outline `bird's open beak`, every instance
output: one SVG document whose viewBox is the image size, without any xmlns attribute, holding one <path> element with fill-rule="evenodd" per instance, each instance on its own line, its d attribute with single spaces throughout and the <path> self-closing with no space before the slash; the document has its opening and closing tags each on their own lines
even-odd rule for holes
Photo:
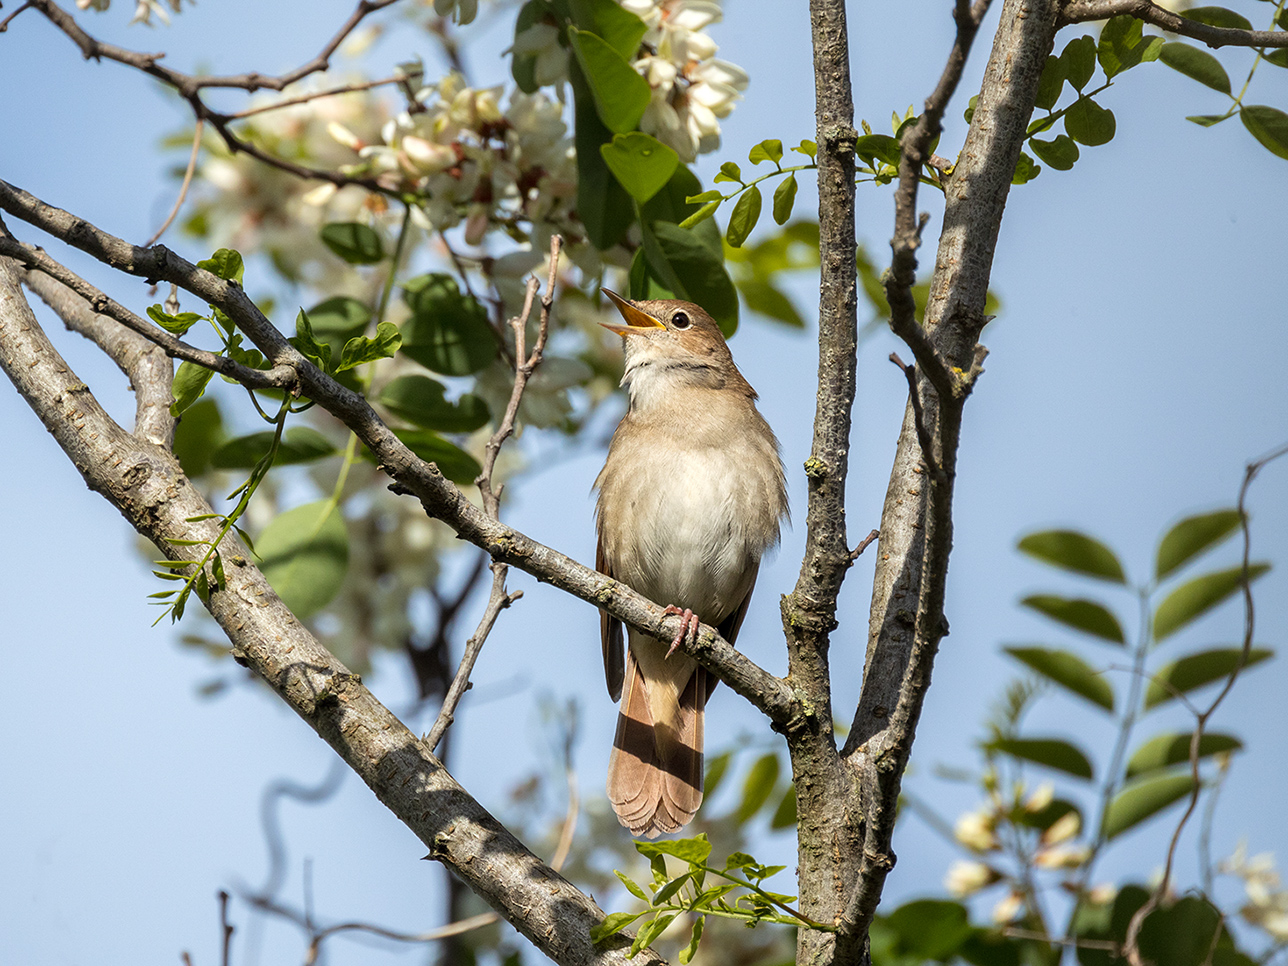
<svg viewBox="0 0 1288 966">
<path fill-rule="evenodd" d="M 613 323 L 599 322 L 603 327 L 615 333 L 623 336 L 640 334 L 654 328 L 661 328 L 665 329 L 665 325 L 659 320 L 637 308 L 634 304 L 606 288 L 601 290 L 616 306 L 627 324 L 623 325 Z"/>
</svg>

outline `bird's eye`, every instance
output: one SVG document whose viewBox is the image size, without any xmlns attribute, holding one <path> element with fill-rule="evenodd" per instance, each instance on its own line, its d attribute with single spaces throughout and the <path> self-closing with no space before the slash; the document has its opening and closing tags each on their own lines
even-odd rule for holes
<svg viewBox="0 0 1288 966">
<path fill-rule="evenodd" d="M 682 311 L 678 311 L 672 316 L 671 323 L 672 327 L 676 329 L 686 329 L 691 326 L 691 321 L 688 315 Z"/>
</svg>

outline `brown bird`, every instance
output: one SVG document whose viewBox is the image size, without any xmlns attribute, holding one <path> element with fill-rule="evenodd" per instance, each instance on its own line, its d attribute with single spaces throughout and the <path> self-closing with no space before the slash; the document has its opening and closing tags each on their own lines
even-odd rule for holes
<svg viewBox="0 0 1288 966">
<path fill-rule="evenodd" d="M 699 306 L 682 300 L 628 301 L 605 289 L 627 324 L 600 323 L 624 338 L 625 368 L 622 384 L 629 388 L 630 406 L 612 438 L 605 466 L 597 478 L 598 569 L 685 618 L 671 646 L 631 629 L 624 655 L 621 623 L 601 611 L 601 633 L 608 690 L 621 704 L 606 788 L 620 822 L 635 834 L 650 837 L 679 830 L 693 818 L 702 800 L 704 708 L 717 679 L 675 647 L 702 622 L 715 626 L 733 644 L 745 616 L 762 555 L 779 540 L 780 521 L 787 513 L 785 480 L 776 438 L 755 405 L 757 394 L 739 372 L 716 322 Z"/>
</svg>

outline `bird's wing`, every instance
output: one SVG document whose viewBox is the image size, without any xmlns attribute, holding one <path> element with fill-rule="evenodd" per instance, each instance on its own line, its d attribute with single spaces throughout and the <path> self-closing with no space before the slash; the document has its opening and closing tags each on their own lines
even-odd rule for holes
<svg viewBox="0 0 1288 966">
<path fill-rule="evenodd" d="M 717 627 L 722 637 L 732 645 L 735 641 L 747 613 L 758 573 L 758 562 L 752 569 L 748 590 L 740 603 Z M 713 674 L 707 673 L 706 678 L 706 696 L 708 700 L 720 680 Z"/>
<path fill-rule="evenodd" d="M 625 657 L 622 624 L 605 610 L 600 611 L 601 641 L 606 681 L 609 693 L 613 701 L 618 701 L 621 696 L 625 674 Z M 615 578 L 606 558 L 602 538 L 597 541 L 596 570 L 611 578 Z"/>
</svg>

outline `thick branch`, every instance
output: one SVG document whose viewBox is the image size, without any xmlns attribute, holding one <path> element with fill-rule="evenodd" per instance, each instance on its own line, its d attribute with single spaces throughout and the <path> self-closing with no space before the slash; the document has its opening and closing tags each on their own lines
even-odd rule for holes
<svg viewBox="0 0 1288 966">
<path fill-rule="evenodd" d="M 121 271 L 148 279 L 170 281 L 224 311 L 275 367 L 288 366 L 296 371 L 303 393 L 348 426 L 374 454 L 402 492 L 414 494 L 432 517 L 443 521 L 465 539 L 487 551 L 493 559 L 511 565 L 603 609 L 634 628 L 663 640 L 672 640 L 679 628 L 681 618 L 665 615 L 661 607 L 628 588 L 490 518 L 432 465 L 424 463 L 393 434 L 362 396 L 343 387 L 304 358 L 260 311 L 239 285 L 198 268 L 160 245 L 143 250 L 0 180 L 0 207 Z M 801 713 L 801 704 L 787 683 L 759 667 L 727 643 L 714 628 L 703 624 L 695 641 L 681 648 L 774 721 L 783 725 Z"/>
<path fill-rule="evenodd" d="M 224 356 L 195 347 L 137 315 L 53 259 L 42 250 L 12 238 L 0 224 L 0 257 L 11 257 L 29 268 L 28 278 L 43 274 L 81 298 L 92 312 L 103 318 L 110 318 L 162 349 L 170 356 L 196 364 L 234 379 L 251 389 L 294 387 L 297 381 L 295 369 L 287 364 L 268 370 L 253 369 Z"/>
<path fill-rule="evenodd" d="M 168 448 L 171 444 L 176 420 L 169 412 L 171 401 L 172 363 L 164 351 L 136 333 L 94 312 L 87 301 L 51 277 L 40 272 L 27 272 L 21 279 L 63 322 L 67 327 L 97 344 L 129 379 L 136 396 L 135 436 Z"/>
<path fill-rule="evenodd" d="M 883 512 L 880 555 L 875 576 L 868 655 L 859 707 L 844 752 L 863 782 L 863 810 L 866 822 L 861 879 L 841 924 L 843 935 L 865 935 L 894 859 L 890 846 L 897 799 L 939 643 L 948 630 L 943 608 L 952 532 L 951 512 L 957 448 L 965 397 L 940 397 L 923 382 L 917 387 L 927 428 L 941 448 L 939 472 L 928 473 L 922 464 L 913 407 L 908 407 Z M 1035 100 L 1038 82 L 1054 36 L 1058 0 L 1006 0 L 973 120 L 958 164 L 947 184 L 945 218 L 924 326 L 937 352 L 954 367 L 976 375 L 985 350 L 977 344 L 996 242 L 1009 186 Z"/>
<path fill-rule="evenodd" d="M 1068 0 L 1060 10 L 1058 26 L 1081 22 L 1105 19 L 1124 14 L 1129 15 L 1167 31 L 1201 41 L 1211 48 L 1227 46 L 1288 48 L 1288 32 L 1247 30 L 1213 26 L 1189 19 L 1146 0 Z"/>
<path fill-rule="evenodd" d="M 455 782 L 429 750 L 303 627 L 272 590 L 243 546 L 225 537 L 226 583 L 218 587 L 212 573 L 208 609 L 233 643 L 233 657 L 260 674 L 305 721 L 316 730 L 429 849 L 429 856 L 446 864 L 551 959 L 565 964 L 624 964 L 630 940 L 620 936 L 594 947 L 588 929 L 604 917 L 597 905 L 529 851 Z M 22 297 L 9 261 L 0 259 L 0 365 L 92 487 L 106 497 L 140 533 L 170 556 L 180 552 L 168 540 L 214 539 L 218 531 L 211 521 L 187 522 L 213 511 L 167 450 L 129 436 L 107 416 L 89 391 L 48 341 Z M 646 953 L 644 963 L 661 962 Z"/>
</svg>

